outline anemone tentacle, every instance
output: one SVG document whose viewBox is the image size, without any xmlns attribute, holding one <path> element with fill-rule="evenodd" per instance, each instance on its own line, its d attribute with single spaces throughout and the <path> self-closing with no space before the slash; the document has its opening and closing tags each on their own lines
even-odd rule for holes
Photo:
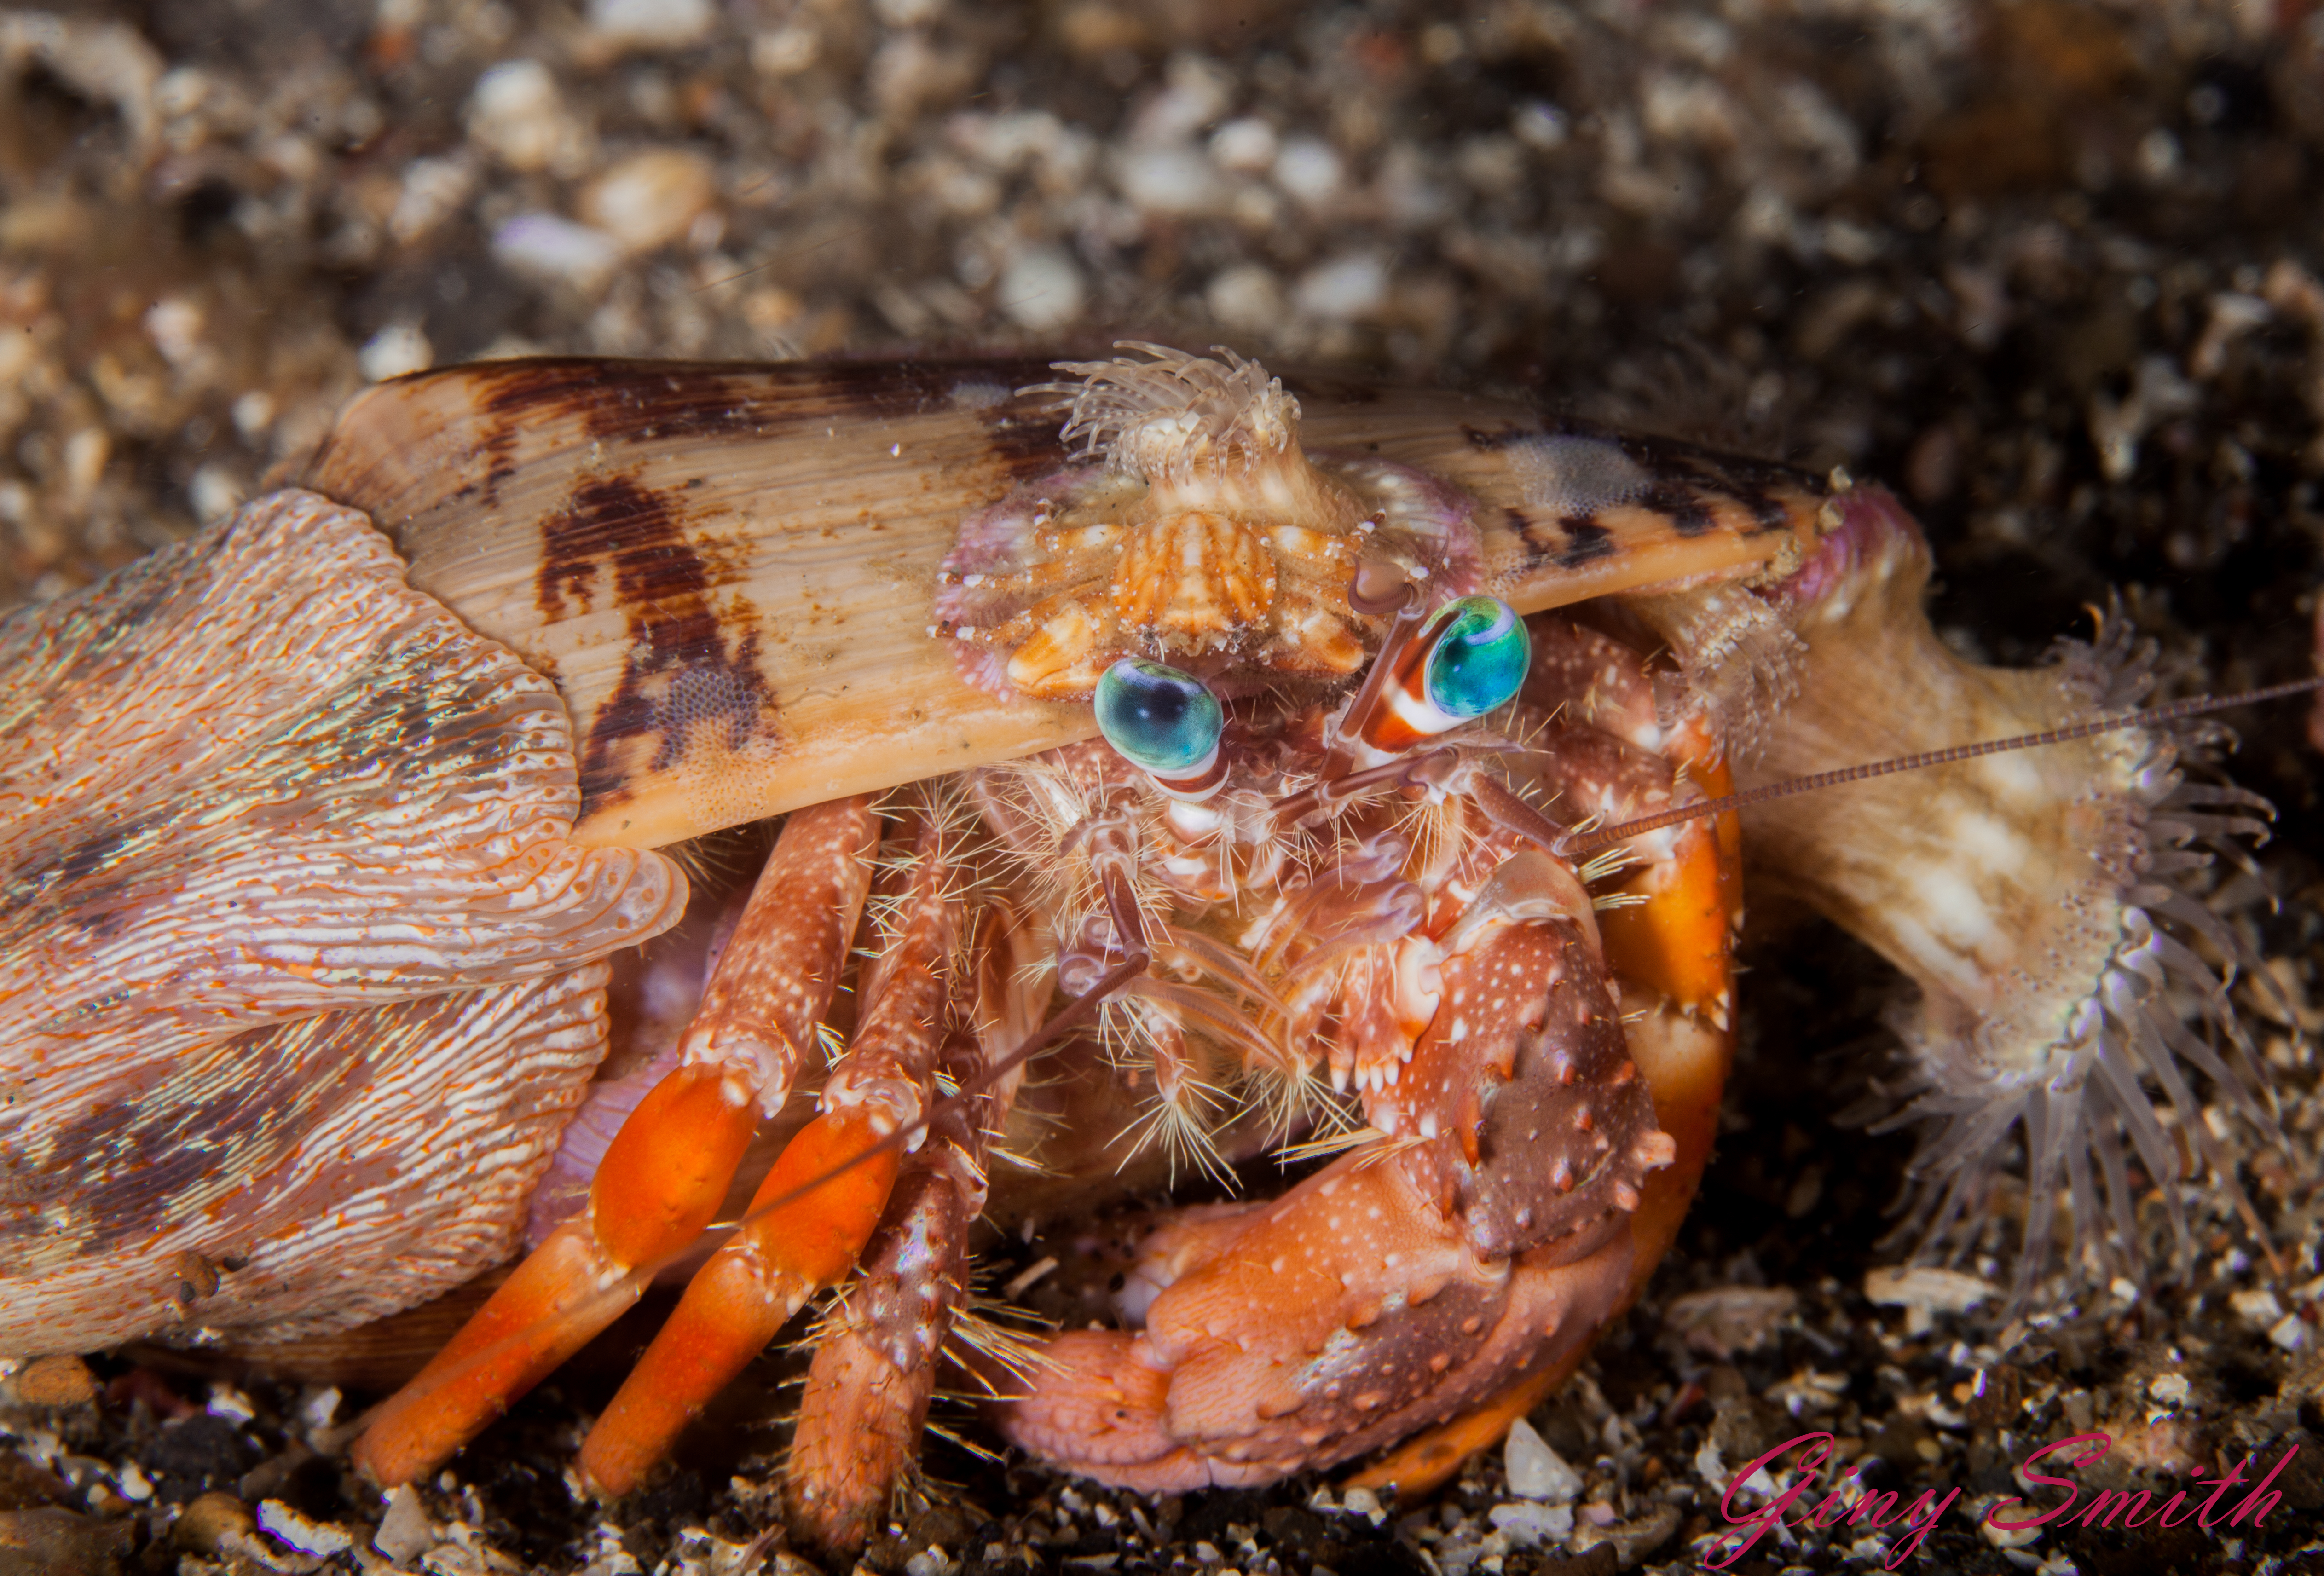
<svg viewBox="0 0 2324 1576">
<path fill-rule="evenodd" d="M 2199 721 L 2137 730 L 1929 771 L 1745 813 L 1760 889 L 1785 891 L 1853 930 L 1920 986 L 1893 1018 L 1904 1066 L 1845 1115 L 1883 1132 L 1913 1128 L 1920 1138 L 1885 1247 L 1920 1260 L 1958 1265 L 1982 1249 L 2002 1182 L 2017 1163 L 2026 1189 L 2011 1296 L 2021 1306 L 2061 1267 L 2067 1285 L 2146 1273 L 2138 1209 L 2145 1189 L 2158 1190 L 2181 1263 L 2193 1251 L 2181 1176 L 2199 1176 L 2266 1242 L 2261 1217 L 2235 1175 L 2242 1138 L 2215 1135 L 2196 1084 L 2205 1079 L 2263 1139 L 2275 1132 L 2264 1080 L 2227 993 L 2238 972 L 2264 973 L 2249 945 L 2205 901 L 2209 873 L 2222 861 L 2250 868 L 2243 842 L 2264 839 L 2272 809 L 2254 794 L 2187 775 L 2209 771 L 2229 736 Z M 2167 677 L 2158 649 L 2114 608 L 2089 641 L 2060 641 L 2044 667 L 2018 672 L 1971 665 L 1937 639 L 1921 606 L 1930 560 L 1916 529 L 1886 494 L 1861 488 L 1840 496 L 1838 525 L 1818 560 L 1768 594 L 1802 640 L 1799 697 L 1771 723 L 1765 750 L 1742 776 L 1762 781 L 1914 752 L 1932 742 L 2009 736 L 2138 709 Z"/>
</svg>

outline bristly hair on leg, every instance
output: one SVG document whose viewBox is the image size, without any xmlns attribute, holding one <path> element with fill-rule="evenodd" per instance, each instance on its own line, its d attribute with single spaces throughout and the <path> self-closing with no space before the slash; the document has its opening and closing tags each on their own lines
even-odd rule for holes
<svg viewBox="0 0 2324 1576">
<path fill-rule="evenodd" d="M 1665 728 L 1679 721 L 1670 709 L 1672 696 L 1683 696 L 1685 705 L 1707 707 L 1728 750 L 1746 760 L 1756 755 L 1774 721 L 1800 691 L 1799 661 L 1803 647 L 1783 613 L 1746 587 L 1735 586 L 1687 594 L 1630 598 L 1626 610 L 1663 639 L 1679 659 L 1685 683 L 1657 696 Z"/>
<path fill-rule="evenodd" d="M 1001 836 L 1000 860 L 1026 886 L 1033 911 L 1056 916 L 1054 927 L 1060 937 L 1073 935 L 1085 918 L 1103 912 L 1103 901 L 1083 841 L 1092 826 L 1105 816 L 1136 815 L 1148 818 L 1158 811 L 1110 808 L 1100 788 L 1088 779 L 1088 761 L 1034 757 L 973 772 L 966 795 L 970 804 Z M 1126 872 L 1149 944 L 1159 936 L 1169 906 L 1136 861 Z"/>
<path fill-rule="evenodd" d="M 733 891 L 751 880 L 763 863 L 771 843 L 769 822 L 753 822 L 677 843 L 662 852 L 683 871 L 695 888 L 715 893 Z"/>
<path fill-rule="evenodd" d="M 1342 1154 L 1367 1152 L 1372 1161 L 1428 1142 L 1416 1134 L 1394 1138 L 1367 1124 L 1342 1101 L 1333 1097 L 1317 1101 L 1317 1108 L 1326 1119 L 1321 1130 L 1297 1142 L 1283 1146 L 1275 1152 L 1276 1163 L 1286 1167 L 1334 1158 Z"/>
</svg>

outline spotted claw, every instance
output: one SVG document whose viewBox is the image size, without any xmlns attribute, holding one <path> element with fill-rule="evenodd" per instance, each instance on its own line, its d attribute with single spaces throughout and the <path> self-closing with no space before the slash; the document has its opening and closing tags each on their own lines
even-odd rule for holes
<svg viewBox="0 0 2324 1576">
<path fill-rule="evenodd" d="M 1023 1395 L 998 1405 L 1002 1430 L 1025 1449 L 1089 1477 L 1151 1493 L 1262 1482 L 1341 1461 L 1459 1415 L 1514 1381 L 1578 1354 L 1633 1292 L 1633 1214 L 1648 1175 L 1677 1157 L 1628 1053 L 1607 974 L 1578 916 L 1507 926 L 1444 965 L 1444 1001 L 1396 1084 L 1373 1092 L 1373 1123 L 1397 1136 L 1343 1157 L 1269 1204 L 1171 1235 L 1172 1262 L 1148 1265 L 1138 1279 L 1167 1281 L 1136 1331 L 1069 1332 L 1052 1341 Z"/>
</svg>

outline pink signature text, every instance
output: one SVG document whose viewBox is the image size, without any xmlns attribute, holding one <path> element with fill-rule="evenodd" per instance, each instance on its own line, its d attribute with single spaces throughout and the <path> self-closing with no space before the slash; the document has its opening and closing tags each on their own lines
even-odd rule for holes
<svg viewBox="0 0 2324 1576">
<path fill-rule="evenodd" d="M 1895 1571 L 1916 1553 L 1960 1494 L 1960 1488 L 1922 1490 L 1915 1497 L 1872 1489 L 1858 1480 L 1866 1461 L 1860 1461 L 1817 1499 L 1820 1471 L 1832 1452 L 1835 1436 L 1821 1432 L 1797 1434 L 1732 1473 L 1719 1507 L 1730 1527 L 1701 1559 L 1706 1569 L 1725 1571 L 1774 1528 L 1794 1533 L 1845 1529 L 1894 1533 L 1885 1568 Z M 2103 1459 L 2114 1442 L 2106 1433 L 2086 1433 L 2040 1446 L 2022 1461 L 2017 1476 L 2029 1496 L 2045 1489 L 2064 1489 L 2064 1502 L 2043 1507 L 2030 1498 L 2004 1498 L 1987 1507 L 1981 1522 L 2001 1533 L 2076 1526 L 2116 1528 L 2175 1527 L 2191 1521 L 2201 1529 L 2257 1529 L 2282 1498 L 2271 1486 L 2300 1449 L 2295 1443 L 2254 1482 L 2250 1456 L 2216 1479 L 2195 1479 L 2196 1487 L 2211 1490 L 2199 1499 L 2186 1488 L 2163 1498 L 2144 1489 L 2086 1490 L 2072 1479 L 2039 1471 L 2040 1466 L 2089 1468 Z M 1767 1473 L 1795 1450 L 1800 1452 L 1790 1467 L 1797 1476 L 1753 1510 L 1737 1503 L 1748 1488 L 1775 1487 Z M 2247 1491 L 2230 1506 L 2225 1497 L 2240 1486 Z"/>
</svg>

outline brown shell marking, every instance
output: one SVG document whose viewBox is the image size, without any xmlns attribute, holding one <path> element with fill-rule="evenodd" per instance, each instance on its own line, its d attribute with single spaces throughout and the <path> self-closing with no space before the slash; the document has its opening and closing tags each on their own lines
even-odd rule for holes
<svg viewBox="0 0 2324 1576">
<path fill-rule="evenodd" d="M 1649 586 L 1739 575 L 1786 573 L 1813 549 L 1829 488 L 1823 479 L 1778 463 L 1729 455 L 1673 439 L 1620 432 L 1573 417 L 1543 412 L 1515 402 L 1443 391 L 1373 391 L 1333 380 L 1287 379 L 1303 401 L 1305 439 L 1315 452 L 1362 452 L 1427 473 L 1480 501 L 1481 588 L 1526 613 Z"/>
<path fill-rule="evenodd" d="M 584 766 L 583 838 L 653 846 L 744 820 L 1046 746 L 1081 719 L 977 696 L 927 636 L 936 565 L 961 519 L 1058 455 L 1052 422 L 1032 419 L 1010 392 L 1044 371 L 1038 363 L 743 367 L 528 360 L 456 369 L 378 386 L 352 405 L 309 471 L 313 486 L 370 511 L 410 560 L 413 582 L 556 677 L 575 719 Z"/>
<path fill-rule="evenodd" d="M 1089 709 L 992 693 L 962 678 L 947 641 L 931 639 L 941 567 L 968 521 L 1027 484 L 1077 468 L 1046 395 L 1024 392 L 1050 374 L 1047 364 L 1018 360 L 737 365 L 536 360 L 452 368 L 378 386 L 352 404 L 308 474 L 316 489 L 371 512 L 410 560 L 412 582 L 555 677 L 572 714 L 585 766 L 579 840 L 651 847 L 751 817 L 1036 751 L 1095 734 Z M 1526 612 L 1646 585 L 1788 566 L 1814 538 L 1821 487 L 1800 474 L 1648 439 L 1615 438 L 1507 401 L 1291 378 L 1305 448 L 1355 474 L 1371 465 L 1462 500 L 1477 530 L 1477 583 Z"/>
</svg>

